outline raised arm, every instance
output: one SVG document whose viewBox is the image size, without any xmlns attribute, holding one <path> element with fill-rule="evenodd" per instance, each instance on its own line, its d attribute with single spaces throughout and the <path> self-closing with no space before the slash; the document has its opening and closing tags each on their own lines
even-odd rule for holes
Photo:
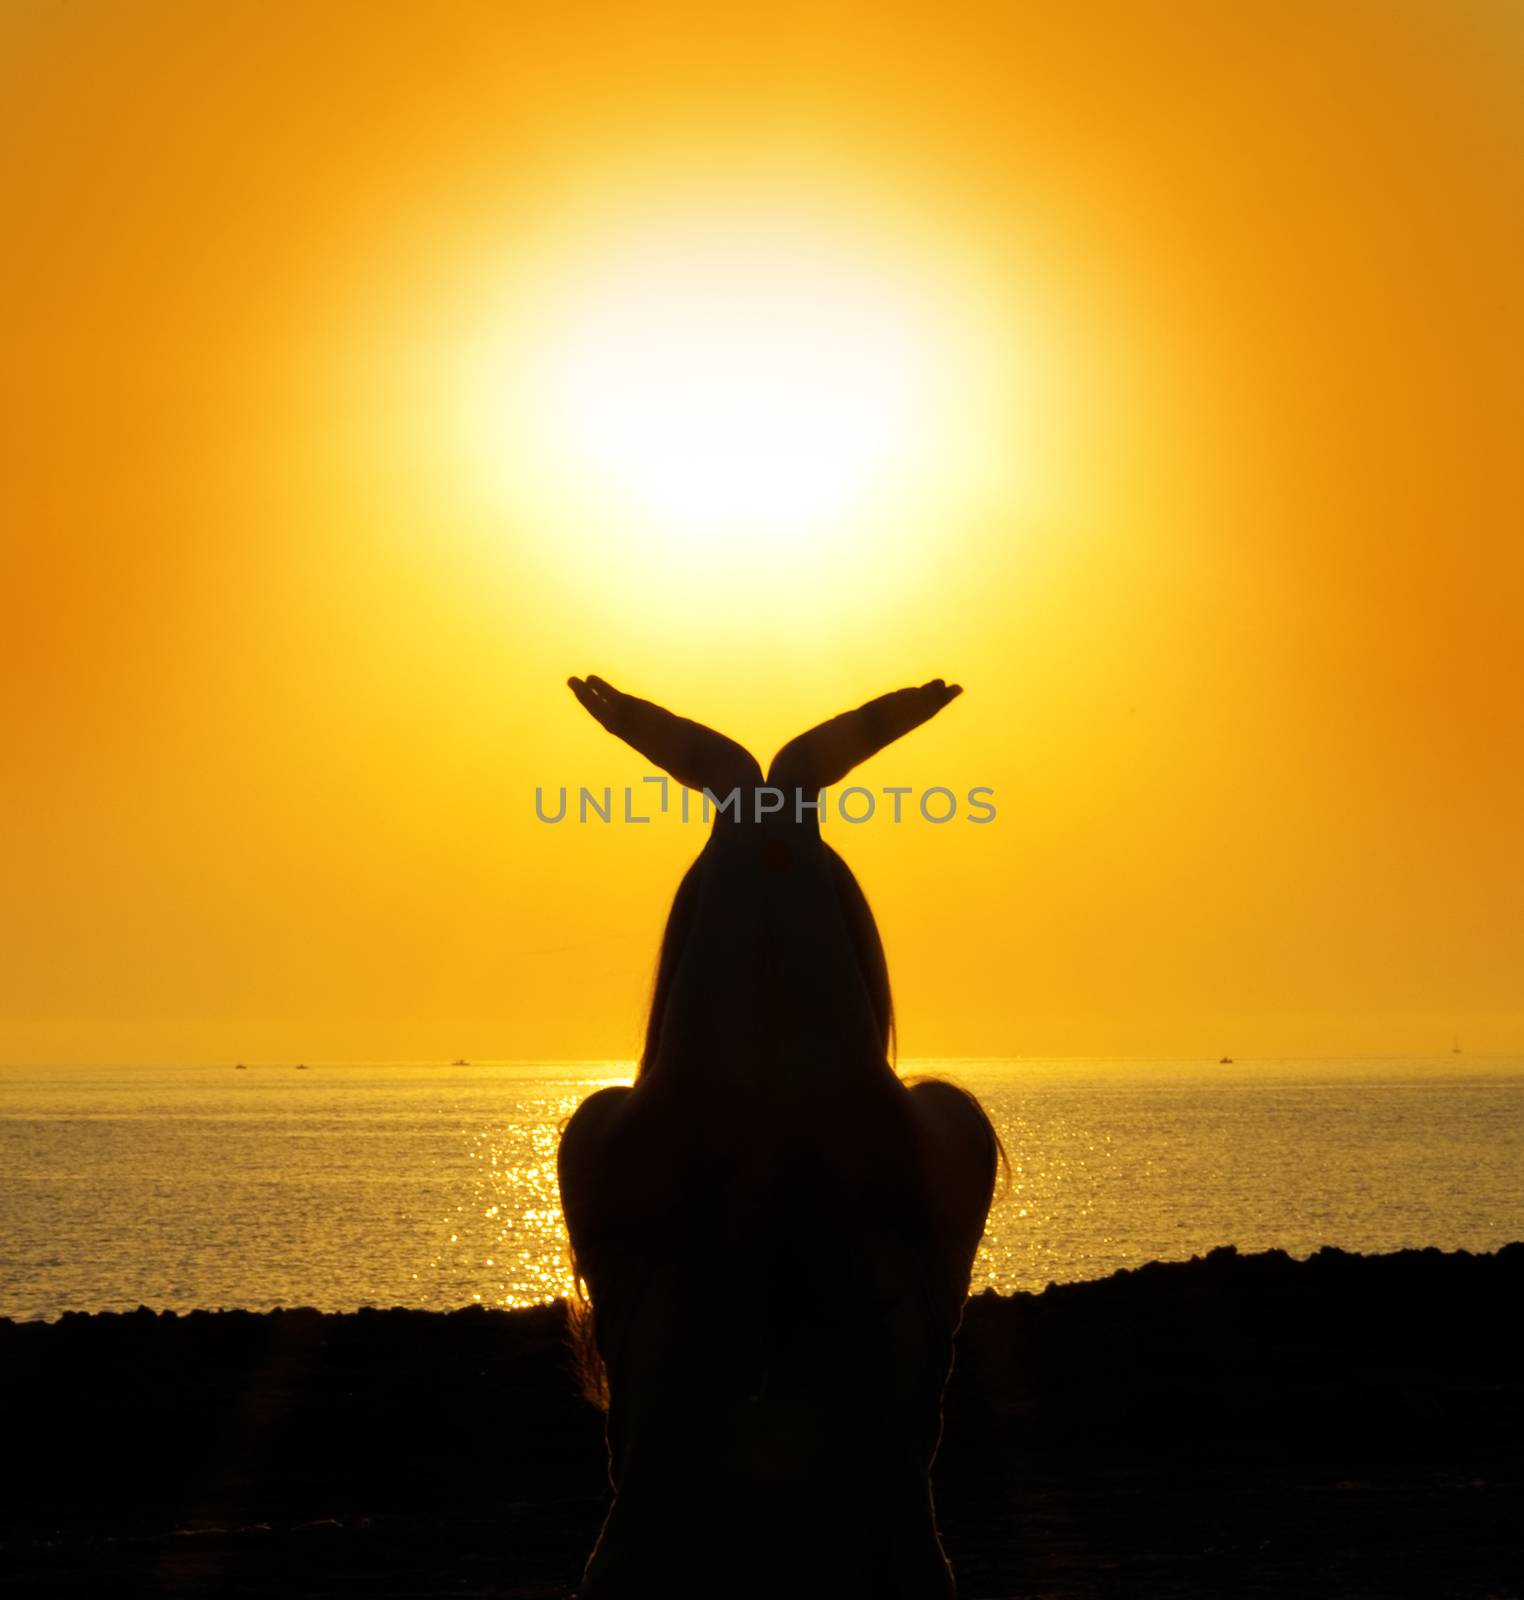
<svg viewBox="0 0 1524 1600">
<path fill-rule="evenodd" d="M 801 806 L 885 747 L 933 717 L 963 691 L 938 678 L 922 685 L 893 691 L 825 721 L 790 740 L 773 759 L 767 781 L 785 794 L 785 806 L 772 825 L 778 842 L 770 847 L 777 869 L 770 877 L 767 910 L 782 992 L 790 998 L 796 1021 L 795 1048 L 846 1068 L 881 1067 L 884 1056 L 880 1027 L 818 828 L 818 812 Z"/>
<path fill-rule="evenodd" d="M 717 814 L 713 833 L 700 858 L 696 903 L 689 933 L 667 1000 L 656 1061 L 647 1065 L 653 1080 L 700 1075 L 714 1083 L 766 1069 L 790 1058 L 822 1070 L 882 1067 L 883 1051 L 879 1027 L 813 812 L 797 807 L 887 745 L 931 718 L 962 691 L 940 680 L 888 693 L 818 725 L 785 744 L 772 763 L 769 784 L 785 793 L 782 809 L 768 813 L 753 805 L 761 768 L 739 743 L 591 676 L 569 682 L 579 701 L 603 725 L 681 783 L 721 795 L 741 789 L 738 812 Z"/>
<path fill-rule="evenodd" d="M 582 706 L 605 728 L 684 786 L 722 796 L 735 786 L 750 789 L 761 781 L 761 768 L 755 757 L 737 742 L 700 723 L 679 716 L 650 701 L 623 692 L 594 674 L 584 679 L 572 676 L 567 683 Z"/>
<path fill-rule="evenodd" d="M 722 798 L 739 789 L 740 807 L 716 814 L 714 831 L 697 864 L 699 874 L 690 930 L 667 1000 L 656 1061 L 646 1065 L 653 1083 L 696 1072 L 707 1078 L 755 1072 L 760 1057 L 763 1023 L 756 957 L 758 930 L 763 919 L 763 866 L 758 853 L 760 831 L 735 820 L 754 816 L 753 797 L 762 777 L 759 763 L 741 744 L 711 728 L 618 689 L 599 676 L 567 680 L 578 701 L 604 727 L 682 785 Z"/>
<path fill-rule="evenodd" d="M 929 720 L 963 692 L 961 686 L 936 679 L 922 685 L 889 692 L 819 724 L 792 739 L 774 757 L 767 777 L 770 785 L 789 791 L 795 788 L 815 792 L 836 783 L 878 751 Z"/>
</svg>

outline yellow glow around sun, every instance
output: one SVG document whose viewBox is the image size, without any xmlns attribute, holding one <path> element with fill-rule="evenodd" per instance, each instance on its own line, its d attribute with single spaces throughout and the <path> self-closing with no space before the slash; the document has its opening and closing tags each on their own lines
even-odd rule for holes
<svg viewBox="0 0 1524 1600">
<path fill-rule="evenodd" d="M 513 281 L 486 334 L 473 339 L 461 399 L 477 478 L 518 529 L 550 541 L 591 580 L 681 579 L 691 596 L 699 576 L 733 580 L 743 567 L 750 585 L 778 597 L 797 581 L 797 566 L 770 566 L 767 557 L 808 553 L 817 570 L 857 568 L 868 551 L 878 573 L 905 566 L 929 516 L 942 526 L 978 486 L 1006 467 L 1014 428 L 1009 364 L 990 304 L 935 251 L 910 234 L 843 208 L 728 198 L 717 204 L 690 201 L 596 219 L 521 247 Z"/>
</svg>

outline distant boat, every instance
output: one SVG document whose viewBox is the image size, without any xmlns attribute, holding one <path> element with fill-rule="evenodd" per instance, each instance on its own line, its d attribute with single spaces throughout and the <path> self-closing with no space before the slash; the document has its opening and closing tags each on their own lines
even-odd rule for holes
<svg viewBox="0 0 1524 1600">
<path fill-rule="evenodd" d="M 246 1065 L 241 1062 L 235 1064 L 235 1070 L 247 1070 Z"/>
<path fill-rule="evenodd" d="M 1458 1054 L 1462 1053 L 1457 1036 L 1452 1045 L 1452 1054 Z"/>
<path fill-rule="evenodd" d="M 471 1063 L 467 1060 L 463 1058 L 459 1058 L 450 1063 L 453 1066 L 469 1066 Z"/>
<path fill-rule="evenodd" d="M 294 1070 L 308 1070 L 306 1063 L 297 1063 Z"/>
<path fill-rule="evenodd" d="M 1219 1059 L 1219 1064 L 1233 1064 L 1233 1058 L 1228 1056 L 1224 1056 Z"/>
</svg>

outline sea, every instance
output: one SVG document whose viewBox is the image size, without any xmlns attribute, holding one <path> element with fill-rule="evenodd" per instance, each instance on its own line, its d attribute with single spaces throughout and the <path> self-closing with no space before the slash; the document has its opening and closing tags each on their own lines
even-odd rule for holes
<svg viewBox="0 0 1524 1600">
<path fill-rule="evenodd" d="M 67 1312 L 150 1309 L 524 1306 L 563 1296 L 572 1284 L 554 1169 L 559 1127 L 589 1092 L 630 1079 L 631 1063 L 609 1062 L 353 1063 L 0 1068 L 0 1317 L 52 1320 Z M 1327 1245 L 1366 1253 L 1421 1246 L 1486 1252 L 1524 1236 L 1524 1058 L 1450 1056 L 1434 1058 L 1202 1061 L 1035 1059 L 900 1062 L 901 1073 L 946 1075 L 978 1094 L 999 1130 L 1011 1162 L 976 1262 L 973 1290 L 1022 1291 L 1203 1253 L 1221 1244 L 1305 1256 Z"/>
</svg>

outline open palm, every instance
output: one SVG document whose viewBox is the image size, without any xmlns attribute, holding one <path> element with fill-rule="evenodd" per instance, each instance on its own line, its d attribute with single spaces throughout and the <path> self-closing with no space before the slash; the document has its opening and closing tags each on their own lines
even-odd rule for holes
<svg viewBox="0 0 1524 1600">
<path fill-rule="evenodd" d="M 740 743 L 700 723 L 679 716 L 650 701 L 620 691 L 599 676 L 572 677 L 567 682 L 581 705 L 604 727 L 684 786 L 721 795 L 736 787 L 754 787 L 763 781 L 759 763 Z M 767 781 L 779 789 L 813 792 L 836 783 L 869 757 L 935 716 L 963 691 L 960 686 L 936 679 L 921 685 L 894 690 L 810 728 L 785 744 L 773 759 Z"/>
</svg>

